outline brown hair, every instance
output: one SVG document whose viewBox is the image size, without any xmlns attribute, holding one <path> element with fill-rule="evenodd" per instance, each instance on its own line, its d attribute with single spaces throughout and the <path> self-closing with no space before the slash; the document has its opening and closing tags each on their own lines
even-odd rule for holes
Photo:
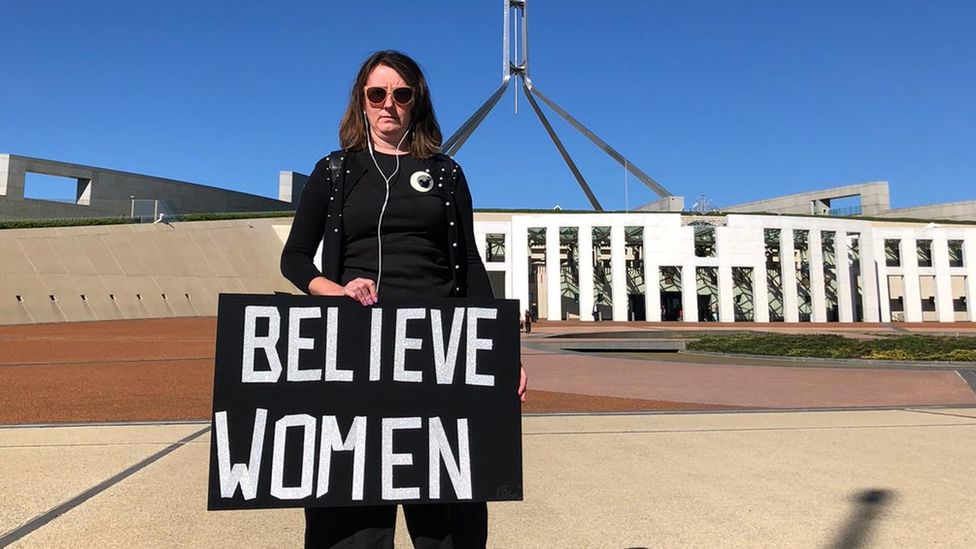
<svg viewBox="0 0 976 549">
<path fill-rule="evenodd" d="M 414 99 L 411 105 L 411 127 L 412 137 L 408 146 L 410 154 L 418 158 L 428 158 L 440 152 L 442 135 L 434 113 L 429 91 L 424 74 L 418 64 L 408 56 L 396 50 L 377 51 L 364 61 L 352 86 L 348 105 L 340 123 L 339 138 L 341 146 L 345 149 L 362 150 L 367 147 L 367 128 L 363 118 L 364 102 L 364 88 L 371 72 L 377 65 L 385 65 L 395 70 L 414 91 Z"/>
</svg>

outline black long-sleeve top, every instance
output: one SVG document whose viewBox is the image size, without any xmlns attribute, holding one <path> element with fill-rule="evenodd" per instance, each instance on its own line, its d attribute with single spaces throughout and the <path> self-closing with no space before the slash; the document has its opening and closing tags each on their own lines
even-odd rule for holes
<svg viewBox="0 0 976 549">
<path fill-rule="evenodd" d="M 345 212 L 354 213 L 346 207 L 362 197 L 360 190 L 369 190 L 369 185 L 360 186 L 364 177 L 374 181 L 379 176 L 367 153 L 352 151 L 337 151 L 319 161 L 303 189 L 291 230 L 281 256 L 281 271 L 297 288 L 306 293 L 312 279 L 321 275 L 339 284 L 347 282 L 343 275 L 349 255 L 350 235 L 346 231 L 347 224 L 358 233 L 362 231 L 361 219 L 345 221 Z M 438 155 L 431 159 L 406 159 L 410 164 L 421 163 L 432 177 L 434 185 L 426 198 L 436 198 L 443 206 L 443 221 L 435 224 L 445 230 L 444 238 L 431 237 L 428 241 L 442 247 L 450 276 L 449 295 L 457 297 L 493 297 L 489 281 L 475 243 L 471 196 L 462 170 L 449 156 Z M 356 267 L 351 273 L 365 274 L 361 248 L 352 250 Z M 342 164 L 340 177 L 334 178 L 329 166 L 332 155 L 338 155 Z M 321 272 L 314 266 L 313 259 L 319 244 L 324 241 Z M 404 173 L 394 185 L 408 186 L 410 173 Z M 384 262 L 389 261 L 389 248 L 384 246 Z M 437 272 L 437 266 L 432 266 L 427 272 Z M 404 253 L 403 249 L 395 251 L 394 255 Z M 397 196 L 391 192 L 391 202 Z M 384 266 L 384 279 L 388 272 Z"/>
</svg>

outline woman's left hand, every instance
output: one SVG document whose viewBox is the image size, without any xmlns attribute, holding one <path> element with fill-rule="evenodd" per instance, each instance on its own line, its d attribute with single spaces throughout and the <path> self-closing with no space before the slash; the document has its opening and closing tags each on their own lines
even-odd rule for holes
<svg viewBox="0 0 976 549">
<path fill-rule="evenodd" d="M 525 396 L 527 385 L 527 375 L 523 367 L 520 366 L 520 381 L 518 389 L 518 394 L 522 403 L 526 401 L 526 394 Z"/>
</svg>

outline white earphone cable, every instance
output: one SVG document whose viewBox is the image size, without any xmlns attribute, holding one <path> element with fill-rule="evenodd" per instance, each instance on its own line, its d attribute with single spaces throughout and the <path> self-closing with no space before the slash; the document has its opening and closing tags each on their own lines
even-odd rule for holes
<svg viewBox="0 0 976 549">
<path fill-rule="evenodd" d="M 378 265 L 377 269 L 376 292 L 379 293 L 382 274 L 382 240 L 381 235 L 382 223 L 388 203 L 390 194 L 390 183 L 397 174 L 400 166 L 399 154 L 395 155 L 396 159 L 396 168 L 388 178 L 379 165 L 376 159 L 371 141 L 371 131 L 365 111 L 363 113 L 366 128 L 368 149 L 374 164 L 385 184 L 385 198 L 378 219 L 377 226 Z M 401 145 L 409 133 L 410 130 L 406 131 L 395 149 L 399 152 Z"/>
</svg>

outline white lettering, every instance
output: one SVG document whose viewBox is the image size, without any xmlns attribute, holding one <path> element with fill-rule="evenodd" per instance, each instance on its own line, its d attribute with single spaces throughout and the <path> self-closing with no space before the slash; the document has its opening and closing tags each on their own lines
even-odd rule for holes
<svg viewBox="0 0 976 549">
<path fill-rule="evenodd" d="M 429 421 L 429 499 L 440 499 L 440 462 L 443 461 L 458 499 L 472 499 L 472 490 L 468 429 L 467 418 L 461 418 L 457 419 L 458 445 L 458 457 L 455 459 L 442 424 L 439 417 L 431 417 Z"/>
<path fill-rule="evenodd" d="M 468 311 L 467 329 L 466 364 L 465 376 L 467 385 L 494 386 L 494 376 L 490 374 L 478 374 L 477 369 L 476 354 L 478 350 L 490 350 L 494 347 L 492 339 L 477 338 L 477 324 L 480 319 L 495 319 L 497 315 L 497 309 L 491 308 L 470 307 Z"/>
<path fill-rule="evenodd" d="M 299 356 L 300 350 L 314 348 L 314 338 L 301 338 L 301 321 L 308 318 L 321 318 L 320 307 L 295 307 L 289 309 L 288 327 L 288 346 L 286 380 L 298 382 L 307 381 L 316 381 L 322 379 L 322 369 L 299 369 Z"/>
<path fill-rule="evenodd" d="M 418 308 L 407 308 L 397 310 L 396 327 L 395 331 L 394 364 L 393 378 L 395 381 L 412 382 L 418 383 L 422 381 L 422 371 L 405 370 L 405 350 L 418 350 L 422 349 L 423 340 L 419 338 L 410 338 L 406 336 L 408 320 L 417 320 L 426 318 L 426 309 Z"/>
<path fill-rule="evenodd" d="M 307 414 L 285 415 L 275 423 L 275 428 L 270 493 L 275 497 L 281 500 L 292 500 L 305 498 L 312 494 L 312 485 L 315 455 L 315 447 L 316 425 L 315 418 Z M 299 486 L 284 487 L 284 469 L 285 447 L 288 428 L 302 428 L 303 434 L 301 480 Z"/>
<path fill-rule="evenodd" d="M 395 430 L 408 429 L 419 429 L 421 425 L 421 417 L 406 417 L 404 418 L 382 418 L 382 450 L 381 459 L 382 463 L 381 480 L 382 485 L 381 496 L 383 500 L 396 500 L 419 499 L 420 495 L 419 487 L 411 487 L 393 488 L 393 466 L 413 465 L 413 454 L 407 453 L 393 453 L 393 436 Z"/>
<path fill-rule="evenodd" d="M 454 312 L 449 340 L 446 352 L 444 348 L 443 329 L 440 310 L 431 309 L 432 343 L 433 348 L 436 378 L 438 384 L 449 384 L 453 383 L 461 331 L 463 324 L 465 308 L 461 307 L 456 307 Z"/>
<path fill-rule="evenodd" d="M 320 445 L 318 479 L 316 497 L 320 497 L 328 493 L 329 489 L 332 451 L 353 451 L 352 500 L 363 500 L 366 436 L 367 416 L 356 416 L 344 442 L 335 416 L 322 416 L 322 433 Z"/>
<path fill-rule="evenodd" d="M 279 338 L 280 318 L 277 308 L 268 306 L 252 306 L 245 307 L 244 333 L 242 367 L 242 383 L 274 383 L 278 381 L 282 368 L 275 346 Z M 270 371 L 255 371 L 254 366 L 255 353 L 257 349 L 263 350 L 267 358 L 270 367 Z M 257 318 L 267 318 L 269 322 L 268 336 L 256 336 L 256 328 Z"/>
<path fill-rule="evenodd" d="M 379 381 L 381 378 L 381 359 L 382 337 L 382 309 L 378 308 L 374 308 L 371 312 L 370 352 L 369 375 L 369 381 Z"/>
<path fill-rule="evenodd" d="M 239 463 L 231 464 L 230 457 L 227 411 L 215 412 L 215 430 L 218 464 L 218 472 L 220 484 L 220 493 L 222 498 L 232 498 L 239 484 L 245 501 L 255 499 L 257 494 L 258 480 L 262 455 L 267 413 L 266 409 L 258 408 L 255 412 L 255 417 L 253 429 L 249 459 L 247 464 Z"/>
<path fill-rule="evenodd" d="M 349 382 L 353 381 L 353 370 L 341 370 L 337 368 L 336 361 L 337 353 L 338 311 L 336 307 L 328 307 L 327 312 L 326 341 L 325 347 L 326 353 L 325 375 L 323 380 L 328 381 L 344 381 Z"/>
</svg>

